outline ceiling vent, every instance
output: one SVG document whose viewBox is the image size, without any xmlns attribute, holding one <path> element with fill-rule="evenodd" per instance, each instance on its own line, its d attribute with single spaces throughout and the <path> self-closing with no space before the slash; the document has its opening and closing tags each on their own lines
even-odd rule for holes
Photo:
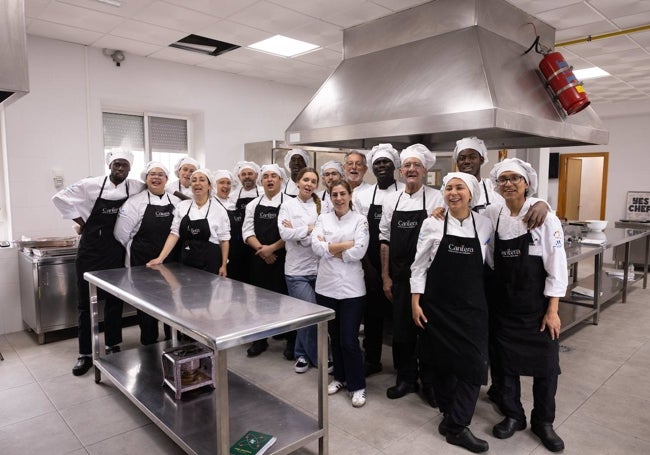
<svg viewBox="0 0 650 455">
<path fill-rule="evenodd" d="M 169 45 L 179 49 L 213 56 L 217 56 L 231 51 L 240 47 L 241 46 L 197 35 L 191 34 Z"/>
</svg>

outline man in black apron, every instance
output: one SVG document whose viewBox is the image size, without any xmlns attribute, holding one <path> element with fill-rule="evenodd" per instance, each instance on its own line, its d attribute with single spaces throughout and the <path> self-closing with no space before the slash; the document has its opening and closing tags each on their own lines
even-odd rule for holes
<svg viewBox="0 0 650 455">
<path fill-rule="evenodd" d="M 228 211 L 231 229 L 231 235 L 228 268 L 228 277 L 246 283 L 251 284 L 251 279 L 250 275 L 251 263 L 254 253 L 249 246 L 245 244 L 242 235 L 242 228 L 245 215 L 245 209 L 248 203 L 260 195 L 260 191 L 257 183 L 259 167 L 255 162 L 238 162 L 233 173 L 242 185 L 238 192 L 238 197 L 235 203 L 235 209 Z"/>
<path fill-rule="evenodd" d="M 264 195 L 252 201 L 246 211 L 246 218 L 248 225 L 244 227 L 243 232 L 246 242 L 255 253 L 251 265 L 251 274 L 252 284 L 276 292 L 287 295 L 287 290 L 284 269 L 286 253 L 284 242 L 280 236 L 278 225 L 278 216 L 281 204 L 285 196 L 281 191 L 284 174 L 276 164 L 262 166 L 261 171 L 262 184 L 264 188 Z M 266 339 L 256 340 L 248 349 L 246 354 L 250 357 L 254 357 L 265 351 L 269 347 Z M 286 333 L 287 344 L 283 355 L 289 360 L 293 361 L 296 331 Z M 250 225 L 252 219 L 252 231 L 246 228 Z"/>
<path fill-rule="evenodd" d="M 79 214 L 72 219 L 79 225 L 81 236 L 77 253 L 76 264 L 79 322 L 78 336 L 79 340 L 79 357 L 72 371 L 77 376 L 85 374 L 92 365 L 92 351 L 89 291 L 88 284 L 83 277 L 84 272 L 124 267 L 125 259 L 125 249 L 114 237 L 113 232 L 119 209 L 131 194 L 138 193 L 142 188 L 142 184 L 135 181 L 126 181 L 134 157 L 130 152 L 116 151 L 108 154 L 106 160 L 110 170 L 110 176 L 85 179 L 53 196 L 53 201 L 65 217 L 76 210 Z M 104 300 L 104 325 L 106 353 L 119 352 L 122 339 L 122 301 L 110 294 L 98 289 L 98 300 Z M 80 200 L 79 195 L 98 194 L 95 200 Z M 81 211 L 91 204 L 92 208 L 87 218 Z"/>
<path fill-rule="evenodd" d="M 432 371 L 425 359 L 418 359 L 417 350 L 418 332 L 411 315 L 410 267 L 415 257 L 418 235 L 422 224 L 434 207 L 442 206 L 443 201 L 439 191 L 424 186 L 427 171 L 435 162 L 435 156 L 421 144 L 414 144 L 401 152 L 401 173 L 405 181 L 406 188 L 395 196 L 387 198 L 384 202 L 380 227 L 382 278 L 387 298 L 392 301 L 393 313 L 393 360 L 397 373 L 396 385 L 387 389 L 387 398 L 396 399 L 418 390 L 418 375 L 422 383 L 424 399 L 433 407 L 437 406 L 433 385 Z M 392 211 L 387 212 L 388 205 Z"/>
</svg>

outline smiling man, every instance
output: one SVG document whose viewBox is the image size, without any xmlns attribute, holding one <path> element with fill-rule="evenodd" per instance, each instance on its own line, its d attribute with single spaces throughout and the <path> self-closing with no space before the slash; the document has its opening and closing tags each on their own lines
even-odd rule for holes
<svg viewBox="0 0 650 455">
<path fill-rule="evenodd" d="M 353 196 L 355 190 L 361 191 L 371 186 L 371 185 L 363 181 L 365 175 L 367 171 L 367 159 L 365 154 L 358 150 L 353 150 L 346 153 L 344 157 L 344 162 L 343 166 L 346 180 L 350 185 L 353 191 Z"/>
<path fill-rule="evenodd" d="M 284 193 L 292 197 L 296 197 L 298 194 L 298 189 L 296 185 L 297 177 L 298 173 L 304 168 L 310 166 L 311 160 L 308 152 L 301 149 L 291 149 L 286 155 L 284 159 L 284 166 L 290 177 L 284 183 Z"/>
<path fill-rule="evenodd" d="M 113 232 L 119 209 L 129 197 L 142 191 L 144 183 L 127 178 L 133 161 L 133 153 L 125 151 L 117 150 L 106 154 L 106 161 L 111 175 L 84 179 L 62 190 L 52 197 L 52 201 L 65 219 L 70 219 L 76 222 L 81 235 L 75 264 L 77 277 L 79 326 L 78 330 L 79 348 L 79 357 L 71 372 L 77 376 L 85 374 L 92 365 L 91 326 L 88 284 L 83 277 L 84 272 L 123 267 L 125 262 L 125 249 L 114 237 Z M 98 298 L 105 301 L 104 316 L 106 353 L 119 352 L 122 338 L 122 327 L 121 323 L 123 302 L 115 297 L 98 289 Z"/>
</svg>

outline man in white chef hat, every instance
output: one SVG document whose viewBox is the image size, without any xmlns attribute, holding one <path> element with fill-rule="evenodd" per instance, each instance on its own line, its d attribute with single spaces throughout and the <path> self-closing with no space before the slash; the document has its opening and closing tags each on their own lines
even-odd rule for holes
<svg viewBox="0 0 650 455">
<path fill-rule="evenodd" d="M 284 183 L 284 193 L 292 197 L 296 197 L 299 191 L 296 184 L 298 174 L 303 168 L 311 166 L 311 160 L 308 152 L 307 151 L 297 148 L 296 149 L 292 149 L 285 155 L 284 162 L 284 167 L 289 174 L 289 176 Z"/>
<path fill-rule="evenodd" d="M 201 167 L 199 162 L 191 157 L 187 156 L 179 159 L 174 168 L 174 172 L 178 179 L 178 180 L 168 182 L 166 186 L 165 190 L 175 195 L 181 199 L 187 199 L 192 198 L 192 192 L 190 184 L 190 177 L 193 172 Z"/>
<path fill-rule="evenodd" d="M 322 205 L 321 209 L 321 213 L 328 213 L 332 211 L 333 207 L 330 196 L 330 191 L 332 184 L 336 181 L 344 179 L 344 173 L 343 166 L 340 162 L 331 160 L 323 164 L 320 169 L 320 176 L 325 188 L 320 196 Z"/>
<path fill-rule="evenodd" d="M 379 226 L 381 268 L 384 292 L 393 305 L 393 361 L 397 373 L 396 384 L 387 390 L 388 399 L 396 399 L 418 390 L 418 375 L 422 383 L 423 395 L 426 402 L 433 407 L 437 406 L 433 389 L 431 367 L 418 358 L 416 349 L 418 332 L 411 316 L 410 268 L 416 253 L 418 236 L 422 223 L 436 207 L 442 206 L 443 200 L 441 192 L 425 185 L 428 170 L 435 164 L 436 159 L 435 154 L 422 144 L 414 144 L 403 150 L 400 155 L 401 165 L 400 173 L 405 183 L 405 189 L 386 196 L 383 203 L 381 220 Z"/>
<path fill-rule="evenodd" d="M 137 180 L 127 179 L 134 158 L 132 152 L 119 149 L 115 149 L 106 155 L 106 162 L 110 171 L 108 176 L 86 178 L 62 190 L 53 196 L 52 201 L 65 219 L 71 219 L 77 223 L 81 236 L 77 253 L 76 266 L 78 297 L 79 327 L 78 331 L 79 347 L 79 357 L 71 372 L 77 376 L 85 374 L 92 365 L 91 329 L 88 284 L 83 277 L 84 272 L 124 267 L 125 261 L 125 249 L 115 238 L 113 233 L 119 210 L 128 197 L 143 191 L 144 184 Z M 122 312 L 123 302 L 112 295 L 98 289 L 98 298 L 105 301 L 104 314 L 104 330 L 106 353 L 119 352 L 122 339 Z"/>
<path fill-rule="evenodd" d="M 382 205 L 386 196 L 404 189 L 404 183 L 395 180 L 395 170 L 400 168 L 400 157 L 398 151 L 390 144 L 378 144 L 372 148 L 366 157 L 377 180 L 377 184 L 360 187 L 353 192 L 353 202 L 354 208 L 367 218 L 370 236 L 368 249 L 363 262 L 367 296 L 367 303 L 364 316 L 364 338 L 363 345 L 365 353 L 365 372 L 367 376 L 381 371 L 383 367 L 381 363 L 381 356 L 383 340 L 384 319 L 392 313 L 392 307 L 383 290 L 383 283 L 381 277 L 381 268 L 379 234 L 379 225 L 382 215 Z"/>
</svg>

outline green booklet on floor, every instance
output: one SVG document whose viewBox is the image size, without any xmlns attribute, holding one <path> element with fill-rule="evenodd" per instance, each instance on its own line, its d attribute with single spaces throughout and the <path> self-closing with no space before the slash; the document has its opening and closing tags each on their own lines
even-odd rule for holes
<svg viewBox="0 0 650 455">
<path fill-rule="evenodd" d="M 261 455 L 265 453 L 269 447 L 273 445 L 276 440 L 276 437 L 271 435 L 251 430 L 241 437 L 230 449 L 230 455 Z"/>
</svg>

